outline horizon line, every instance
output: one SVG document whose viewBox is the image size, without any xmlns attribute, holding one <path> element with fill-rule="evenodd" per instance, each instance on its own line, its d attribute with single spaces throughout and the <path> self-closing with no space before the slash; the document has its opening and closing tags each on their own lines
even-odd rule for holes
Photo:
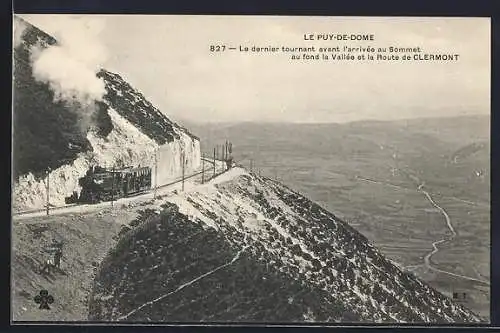
<svg viewBox="0 0 500 333">
<path fill-rule="evenodd" d="M 299 121 L 260 120 L 222 121 L 202 121 L 185 118 L 180 118 L 174 116 L 170 117 L 178 122 L 187 122 L 200 125 L 211 124 L 229 125 L 240 124 L 258 124 L 271 125 L 275 124 L 277 125 L 281 124 L 292 125 L 342 125 L 365 122 L 370 122 L 385 123 L 406 121 L 425 120 L 451 119 L 453 118 L 486 117 L 491 118 L 491 113 L 487 114 L 483 113 L 478 113 L 476 114 L 455 115 L 445 116 L 438 116 L 432 117 L 432 116 L 408 118 L 390 119 L 374 119 L 370 118 L 347 121 L 343 122 L 327 121 L 323 122 L 319 121 L 303 122 Z"/>
</svg>

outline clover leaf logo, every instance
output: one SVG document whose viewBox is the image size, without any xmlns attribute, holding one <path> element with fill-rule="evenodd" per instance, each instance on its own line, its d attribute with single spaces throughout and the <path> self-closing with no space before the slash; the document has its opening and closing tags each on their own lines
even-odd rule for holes
<svg viewBox="0 0 500 333">
<path fill-rule="evenodd" d="M 52 304 L 54 301 L 54 299 L 52 295 L 49 295 L 48 291 L 46 290 L 41 290 L 38 295 L 35 296 L 34 301 L 38 304 L 40 304 L 39 309 L 43 309 L 50 310 L 49 304 Z"/>
</svg>

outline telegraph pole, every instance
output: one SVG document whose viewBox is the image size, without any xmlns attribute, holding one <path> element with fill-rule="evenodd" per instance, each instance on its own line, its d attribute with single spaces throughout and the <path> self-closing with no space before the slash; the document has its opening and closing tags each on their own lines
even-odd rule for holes
<svg viewBox="0 0 500 333">
<path fill-rule="evenodd" d="M 205 155 L 203 152 L 202 157 L 202 179 L 201 183 L 204 184 L 204 163 L 205 165 L 204 160 Z"/>
<path fill-rule="evenodd" d="M 215 178 L 216 170 L 216 148 L 214 148 L 213 166 L 213 175 Z"/>
<path fill-rule="evenodd" d="M 155 200 L 157 196 L 158 180 L 158 162 L 158 158 L 159 148 L 156 148 L 155 153 L 155 183 L 154 194 L 154 198 Z"/>
<path fill-rule="evenodd" d="M 227 150 L 228 154 L 228 160 L 230 160 L 230 164 L 227 165 L 227 169 L 228 171 L 231 167 L 232 169 L 233 164 L 232 151 L 232 143 L 230 142 L 228 142 Z"/>
<path fill-rule="evenodd" d="M 113 165 L 112 170 L 112 180 L 111 197 L 111 206 L 113 207 L 114 194 L 114 190 L 115 174 L 115 168 Z"/>
<path fill-rule="evenodd" d="M 253 159 L 250 159 L 250 172 L 252 172 L 253 168 Z"/>
<path fill-rule="evenodd" d="M 183 149 L 182 154 L 182 191 L 184 191 L 185 172 L 185 153 Z"/>
<path fill-rule="evenodd" d="M 226 155 L 226 159 L 225 160 L 227 161 L 229 156 L 228 152 L 228 148 L 227 141 L 226 139 L 226 150 L 225 148 Z"/>
<path fill-rule="evenodd" d="M 49 215 L 49 202 L 50 204 L 49 197 L 50 183 L 49 179 L 50 173 L 50 167 L 47 171 L 47 188 L 46 205 L 46 215 Z"/>
</svg>

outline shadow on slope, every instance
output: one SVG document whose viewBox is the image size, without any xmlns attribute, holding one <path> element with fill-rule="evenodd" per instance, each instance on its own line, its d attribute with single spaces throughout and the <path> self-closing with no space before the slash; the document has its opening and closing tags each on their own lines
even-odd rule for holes
<svg viewBox="0 0 500 333">
<path fill-rule="evenodd" d="M 359 316 L 345 310 L 341 302 L 323 290 L 287 278 L 270 264 L 259 261 L 257 253 L 264 250 L 253 244 L 258 249 L 244 248 L 228 241 L 227 236 L 211 228 L 206 229 L 202 223 L 191 220 L 178 212 L 175 206 L 168 206 L 159 214 L 143 214 L 145 221 L 124 236 L 102 264 L 95 281 L 93 294 L 90 300 L 90 321 L 112 321 L 116 320 L 140 322 L 268 322 L 328 321 L 357 321 Z M 233 230 L 229 238 L 242 240 L 240 234 Z"/>
</svg>

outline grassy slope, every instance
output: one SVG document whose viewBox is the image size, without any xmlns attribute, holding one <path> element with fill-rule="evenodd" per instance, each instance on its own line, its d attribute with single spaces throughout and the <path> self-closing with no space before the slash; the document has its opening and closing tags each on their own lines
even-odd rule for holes
<svg viewBox="0 0 500 333">
<path fill-rule="evenodd" d="M 19 220 L 14 219 L 12 231 L 12 316 L 14 321 L 32 320 L 65 321 L 86 320 L 88 311 L 87 302 L 87 297 L 91 289 L 91 284 L 96 268 L 91 264 L 99 262 L 116 242 L 114 238 L 122 226 L 116 221 L 130 221 L 136 214 L 132 211 L 118 210 L 112 213 L 107 209 L 100 213 L 93 213 L 77 215 L 63 215 L 43 217 L 30 219 L 28 223 L 37 223 L 32 225 L 22 225 L 26 220 Z M 61 265 L 62 272 L 56 272 L 49 275 L 40 274 L 41 263 L 49 257 L 42 250 L 48 246 L 53 238 L 64 241 L 64 255 Z M 56 299 L 50 311 L 40 310 L 32 298 L 42 289 L 46 289 Z"/>
<path fill-rule="evenodd" d="M 241 248 L 237 248 L 228 241 L 231 236 L 218 233 L 212 229 L 205 230 L 201 224 L 190 220 L 184 215 L 168 210 L 159 215 L 152 215 L 137 229 L 125 236 L 105 260 L 96 279 L 94 293 L 91 299 L 89 319 L 101 321 L 114 320 L 146 302 L 169 292 L 179 286 L 217 267 L 229 262 Z M 322 321 L 357 320 L 357 316 L 344 309 L 341 302 L 324 291 L 290 279 L 277 271 L 275 267 L 258 260 L 259 249 L 253 249 L 242 253 L 239 260 L 192 285 L 124 319 L 128 321 L 147 321 L 166 322 L 195 321 L 213 322 L 222 321 L 244 321 L 292 322 L 313 319 Z"/>
</svg>

